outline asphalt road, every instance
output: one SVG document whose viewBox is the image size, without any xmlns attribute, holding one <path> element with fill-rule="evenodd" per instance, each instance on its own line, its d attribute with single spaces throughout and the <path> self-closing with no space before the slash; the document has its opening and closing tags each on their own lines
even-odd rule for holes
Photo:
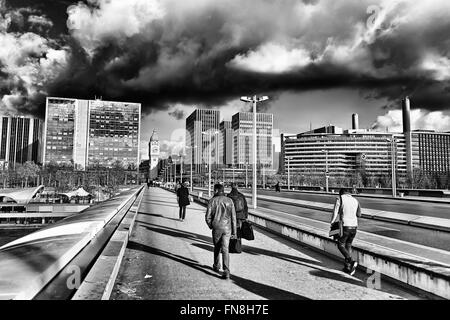
<svg viewBox="0 0 450 320">
<path fill-rule="evenodd" d="M 443 218 L 450 219 L 450 204 L 432 203 L 415 201 L 387 199 L 383 198 L 382 199 L 361 197 L 357 197 L 362 207 L 364 208 L 404 213 Z M 321 194 L 286 192 L 276 192 L 272 191 L 258 190 L 258 194 L 263 195 L 268 195 L 286 198 L 327 203 L 334 203 L 337 195 Z"/>
<path fill-rule="evenodd" d="M 437 231 L 400 224 L 368 219 L 359 219 L 359 229 L 368 232 L 409 242 L 423 245 L 444 250 L 450 251 L 450 233 Z M 331 213 L 322 211 L 299 207 L 291 205 L 280 204 L 262 200 L 258 200 L 258 206 L 291 214 L 320 221 L 329 222 L 331 217 Z"/>
<path fill-rule="evenodd" d="M 450 251 L 450 233 L 438 231 L 396 223 L 362 218 L 359 221 L 359 229 L 368 232 L 396 239 L 440 249 Z M 362 207 L 366 208 L 398 212 L 445 218 L 450 218 L 450 205 L 429 203 L 413 201 L 382 199 L 377 199 L 358 197 Z M 276 203 L 259 199 L 258 206 L 320 221 L 329 222 L 331 217 L 331 213 L 290 205 Z M 268 195 L 286 198 L 321 202 L 326 203 L 334 203 L 337 195 L 285 192 L 277 193 L 273 191 L 268 191 L 258 190 L 258 194 L 263 195 Z"/>
</svg>

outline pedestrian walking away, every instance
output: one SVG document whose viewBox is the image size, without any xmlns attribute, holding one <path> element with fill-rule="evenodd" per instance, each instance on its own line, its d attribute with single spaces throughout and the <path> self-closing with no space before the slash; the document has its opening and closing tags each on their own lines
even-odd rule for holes
<svg viewBox="0 0 450 320">
<path fill-rule="evenodd" d="M 352 259 L 352 243 L 357 233 L 358 217 L 361 217 L 361 209 L 358 200 L 353 197 L 347 189 L 343 188 L 340 192 L 335 204 L 333 214 L 331 221 L 332 226 L 340 217 L 343 225 L 342 232 L 338 239 L 338 248 L 344 257 L 344 271 L 352 275 L 355 273 L 358 263 Z"/>
<path fill-rule="evenodd" d="M 280 192 L 280 184 L 278 181 L 277 184 L 276 183 L 275 188 L 276 192 Z"/>
<path fill-rule="evenodd" d="M 230 277 L 229 244 L 230 238 L 236 238 L 237 231 L 236 220 L 236 213 L 233 201 L 224 194 L 224 187 L 220 184 L 216 184 L 214 187 L 214 196 L 209 200 L 205 216 L 205 220 L 208 226 L 212 231 L 212 235 L 214 247 L 214 257 L 213 270 L 220 273 L 220 252 L 222 252 L 223 279 L 229 279 Z"/>
<path fill-rule="evenodd" d="M 180 221 L 184 221 L 186 214 L 186 205 L 190 205 L 189 194 L 189 190 L 186 186 L 186 183 L 182 183 L 178 188 L 176 192 L 177 194 L 177 198 L 179 206 L 179 219 Z"/>
<path fill-rule="evenodd" d="M 228 195 L 228 197 L 232 199 L 235 209 L 236 213 L 237 225 L 237 235 L 239 239 L 239 230 L 240 230 L 242 226 L 242 222 L 247 220 L 248 216 L 248 205 L 246 199 L 244 195 L 238 191 L 236 183 L 232 183 L 231 186 L 231 191 Z"/>
</svg>

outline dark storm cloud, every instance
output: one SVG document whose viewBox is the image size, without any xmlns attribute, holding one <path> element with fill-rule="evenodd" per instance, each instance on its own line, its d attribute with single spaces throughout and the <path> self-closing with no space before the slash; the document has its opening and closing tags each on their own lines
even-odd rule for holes
<svg viewBox="0 0 450 320">
<path fill-rule="evenodd" d="M 44 94 L 82 98 L 101 96 L 105 99 L 141 102 L 146 113 L 169 108 L 173 104 L 196 104 L 207 107 L 220 106 L 243 95 L 263 94 L 272 96 L 270 101 L 260 105 L 260 111 L 267 110 L 280 92 L 340 88 L 352 88 L 364 91 L 368 99 L 388 98 L 388 107 L 396 106 L 405 94 L 412 95 L 413 106 L 436 110 L 448 108 L 450 100 L 449 84 L 450 74 L 450 5 L 436 0 L 426 1 L 375 1 L 379 10 L 368 11 L 374 1 L 295 1 L 212 1 L 139 0 L 121 1 L 93 0 L 82 2 L 55 1 L 56 6 L 50 6 L 51 1 L 42 1 L 38 6 L 31 1 L 18 0 L 17 7 L 29 8 L 29 14 L 20 14 L 15 18 L 16 32 L 27 29 L 38 34 L 47 33 L 47 47 L 64 51 L 69 59 L 55 76 L 46 78 L 36 97 L 42 98 Z M 25 83 L 21 92 L 28 98 L 31 92 Z M 3 80 L 11 79 L 11 73 L 7 73 Z M 0 86 L 2 94 L 9 86 Z M 175 110 L 171 116 L 180 117 Z M 370 14 L 377 12 L 376 20 Z"/>
<path fill-rule="evenodd" d="M 171 116 L 177 120 L 179 120 L 184 119 L 186 115 L 184 111 L 179 109 L 177 109 L 173 111 L 168 113 Z"/>
</svg>

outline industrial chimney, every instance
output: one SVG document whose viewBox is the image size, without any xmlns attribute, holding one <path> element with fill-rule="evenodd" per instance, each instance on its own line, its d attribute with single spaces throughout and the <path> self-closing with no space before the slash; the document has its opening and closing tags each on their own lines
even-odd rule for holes
<svg viewBox="0 0 450 320">
<path fill-rule="evenodd" d="M 411 131 L 410 112 L 410 101 L 408 96 L 406 96 L 405 99 L 402 100 L 402 106 L 403 126 L 403 131 L 404 133 L 409 132 Z"/>
<path fill-rule="evenodd" d="M 406 157 L 406 162 L 407 172 L 408 176 L 412 179 L 412 172 L 413 168 L 412 159 L 412 136 L 411 132 L 410 109 L 410 101 L 408 95 L 402 101 L 402 105 L 403 127 L 403 133 L 405 137 Z"/>
<path fill-rule="evenodd" d="M 352 129 L 354 130 L 358 130 L 359 128 L 359 124 L 358 113 L 357 115 L 356 113 L 352 115 Z"/>
</svg>

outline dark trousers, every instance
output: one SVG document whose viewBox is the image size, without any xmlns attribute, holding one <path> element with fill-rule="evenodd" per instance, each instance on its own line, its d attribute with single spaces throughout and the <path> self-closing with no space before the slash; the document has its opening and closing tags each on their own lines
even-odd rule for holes
<svg viewBox="0 0 450 320">
<path fill-rule="evenodd" d="M 349 269 L 353 260 L 351 255 L 352 251 L 352 243 L 356 235 L 357 229 L 356 227 L 345 227 L 344 225 L 343 230 L 343 236 L 338 239 L 338 248 L 341 253 L 344 257 L 345 258 L 345 262 L 344 263 L 346 268 Z"/>
<path fill-rule="evenodd" d="M 186 206 L 180 206 L 179 209 L 179 218 L 181 219 L 185 219 L 186 211 Z"/>
<path fill-rule="evenodd" d="M 239 240 L 241 237 L 241 230 L 243 221 L 247 220 L 245 219 L 238 219 L 240 218 L 236 219 L 237 224 L 236 228 L 237 226 L 237 236 Z"/>
<path fill-rule="evenodd" d="M 230 272 L 229 265 L 229 244 L 231 233 L 225 233 L 224 231 L 212 230 L 212 235 L 214 247 L 214 261 L 213 268 L 219 268 L 220 264 L 220 252 L 222 252 L 222 264 L 224 272 Z"/>
</svg>

